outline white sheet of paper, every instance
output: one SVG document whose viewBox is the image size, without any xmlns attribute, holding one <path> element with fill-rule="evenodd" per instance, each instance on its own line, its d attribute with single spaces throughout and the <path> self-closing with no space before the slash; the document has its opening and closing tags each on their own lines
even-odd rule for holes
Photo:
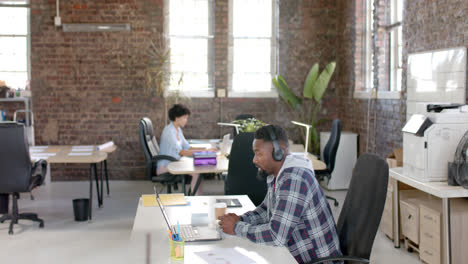
<svg viewBox="0 0 468 264">
<path fill-rule="evenodd" d="M 207 251 L 195 252 L 196 256 L 197 255 L 210 264 L 214 263 L 219 264 L 244 264 L 255 263 L 255 261 L 246 256 L 240 252 L 232 248 L 217 248 Z"/>
<path fill-rule="evenodd" d="M 46 149 L 49 147 L 47 146 L 32 146 L 29 148 L 38 149 Z"/>
<path fill-rule="evenodd" d="M 43 152 L 46 150 L 42 149 L 30 148 L 29 151 L 31 153 L 36 153 Z"/>
<path fill-rule="evenodd" d="M 69 156 L 91 156 L 92 154 L 92 152 L 72 152 L 67 155 Z"/>
<path fill-rule="evenodd" d="M 52 153 L 44 152 L 46 153 L 41 152 L 39 153 L 32 153 L 29 155 L 34 156 L 44 156 L 42 157 L 56 156 L 56 153 Z"/>
<path fill-rule="evenodd" d="M 77 146 L 72 146 L 72 148 L 77 148 L 75 149 L 84 148 L 91 148 L 91 149 L 95 147 L 92 145 L 79 145 Z"/>
<path fill-rule="evenodd" d="M 212 147 L 212 145 L 210 144 L 190 144 L 191 147 L 196 148 L 203 148 L 207 149 Z"/>
<path fill-rule="evenodd" d="M 72 148 L 72 152 L 92 152 L 93 150 L 93 148 L 80 148 L 76 149 Z"/>
<path fill-rule="evenodd" d="M 31 160 L 36 161 L 42 159 L 44 160 L 48 160 L 49 157 L 47 156 L 31 156 Z"/>
</svg>

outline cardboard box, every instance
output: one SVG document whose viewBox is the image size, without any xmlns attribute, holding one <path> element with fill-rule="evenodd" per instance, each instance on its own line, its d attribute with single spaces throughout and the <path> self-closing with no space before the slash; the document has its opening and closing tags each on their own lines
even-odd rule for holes
<svg viewBox="0 0 468 264">
<path fill-rule="evenodd" d="M 402 148 L 398 148 L 393 150 L 386 159 L 389 166 L 389 168 L 400 167 L 404 166 L 403 165 L 403 152 Z"/>
</svg>

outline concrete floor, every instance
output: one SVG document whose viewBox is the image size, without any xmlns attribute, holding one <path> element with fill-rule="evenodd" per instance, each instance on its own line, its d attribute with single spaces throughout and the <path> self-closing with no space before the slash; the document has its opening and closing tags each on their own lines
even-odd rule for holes
<svg viewBox="0 0 468 264">
<path fill-rule="evenodd" d="M 110 197 L 104 196 L 104 206 L 99 209 L 95 198 L 93 205 L 93 222 L 75 222 L 73 216 L 72 199 L 88 197 L 89 186 L 87 182 L 53 182 L 34 191 L 35 200 L 30 200 L 29 194 L 23 194 L 19 202 L 20 212 L 37 212 L 46 223 L 43 229 L 38 229 L 38 224 L 25 220 L 19 222 L 14 229 L 14 235 L 8 235 L 9 221 L 0 225 L 0 257 L 3 263 L 37 263 L 145 263 L 145 247 L 144 240 L 140 243 L 129 240 L 134 218 L 136 213 L 138 199 L 143 194 L 153 193 L 152 184 L 146 181 L 110 181 L 111 190 Z M 407 252 L 402 249 L 395 249 L 392 242 L 379 231 L 376 237 L 371 257 L 371 263 L 387 264 L 394 263 L 421 263 L 416 254 Z M 210 180 L 205 183 L 204 190 L 206 195 L 223 194 L 223 182 L 219 180 Z M 342 191 L 327 192 L 338 199 L 340 203 L 339 207 L 331 206 L 335 217 L 338 217 L 346 192 Z"/>
</svg>

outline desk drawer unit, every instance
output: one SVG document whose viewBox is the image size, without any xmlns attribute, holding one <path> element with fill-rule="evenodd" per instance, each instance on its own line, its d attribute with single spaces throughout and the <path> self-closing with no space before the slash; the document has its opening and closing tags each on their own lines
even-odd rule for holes
<svg viewBox="0 0 468 264">
<path fill-rule="evenodd" d="M 413 242 L 418 245 L 419 243 L 419 209 L 418 205 L 410 200 L 400 200 L 401 222 L 403 235 Z"/>
<path fill-rule="evenodd" d="M 441 215 L 440 206 L 434 205 L 429 205 L 421 204 L 420 207 L 420 259 L 427 263 L 432 264 L 437 264 L 441 263 Z M 438 205 L 441 203 L 439 201 Z"/>
</svg>

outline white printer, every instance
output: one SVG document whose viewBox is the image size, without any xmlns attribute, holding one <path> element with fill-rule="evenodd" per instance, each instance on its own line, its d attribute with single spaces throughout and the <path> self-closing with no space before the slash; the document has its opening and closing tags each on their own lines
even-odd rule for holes
<svg viewBox="0 0 468 264">
<path fill-rule="evenodd" d="M 450 105 L 434 105 L 434 103 L 419 103 L 416 107 L 416 114 L 412 115 L 403 128 L 403 171 L 406 176 L 412 177 L 424 182 L 437 181 L 447 181 L 448 174 L 447 163 L 453 161 L 455 152 L 460 140 L 468 129 L 468 106 Z M 428 111 L 428 106 L 434 108 L 439 112 Z M 450 109 L 444 109 L 445 106 Z"/>
</svg>

